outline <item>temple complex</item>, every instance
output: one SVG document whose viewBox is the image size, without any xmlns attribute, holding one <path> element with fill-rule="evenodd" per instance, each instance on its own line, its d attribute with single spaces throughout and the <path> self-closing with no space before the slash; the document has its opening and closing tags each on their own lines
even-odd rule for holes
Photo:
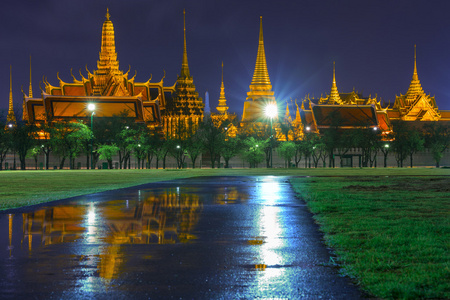
<svg viewBox="0 0 450 300">
<path fill-rule="evenodd" d="M 450 111 L 440 111 L 436 104 L 435 98 L 425 93 L 418 78 L 416 52 L 416 46 L 414 46 L 414 67 L 412 79 L 409 87 L 405 95 L 396 96 L 396 98 L 393 106 L 387 109 L 390 120 L 419 121 L 450 121 Z"/>
<path fill-rule="evenodd" d="M 269 104 L 276 104 L 276 102 L 272 88 L 268 72 L 265 53 L 263 36 L 262 15 L 260 18 L 260 28 L 258 49 L 254 73 L 250 86 L 249 85 L 250 90 L 247 94 L 247 98 L 244 104 L 242 120 L 241 126 L 248 122 L 262 121 L 265 117 L 264 112 L 265 107 Z"/>
</svg>

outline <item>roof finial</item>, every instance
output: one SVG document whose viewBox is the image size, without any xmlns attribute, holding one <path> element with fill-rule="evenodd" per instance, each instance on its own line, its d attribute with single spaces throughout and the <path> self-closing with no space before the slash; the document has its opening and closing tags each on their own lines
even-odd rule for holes
<svg viewBox="0 0 450 300">
<path fill-rule="evenodd" d="M 341 101 L 339 93 L 337 88 L 335 76 L 335 63 L 333 60 L 333 79 L 332 86 L 329 98 L 329 104 L 333 104 L 338 103 L 336 104 L 341 104 L 342 101 Z"/>
<path fill-rule="evenodd" d="M 222 62 L 222 84 L 223 82 L 223 60 Z"/>
<path fill-rule="evenodd" d="M 32 78 L 31 63 L 31 54 L 30 56 L 30 75 L 29 90 L 29 98 L 32 98 L 33 97 L 32 88 Z"/>
<path fill-rule="evenodd" d="M 259 42 L 262 43 L 263 43 L 263 29 L 262 20 L 262 16 L 260 16 L 260 29 Z"/>
<path fill-rule="evenodd" d="M 107 10 L 106 17 L 108 21 L 110 20 L 110 16 L 109 9 L 108 7 Z"/>
<path fill-rule="evenodd" d="M 333 84 L 335 85 L 336 84 L 335 73 L 335 61 L 333 61 Z"/>
<path fill-rule="evenodd" d="M 416 59 L 416 45 L 414 45 L 414 65 L 413 80 L 418 80 L 417 68 Z"/>
<path fill-rule="evenodd" d="M 183 16 L 184 34 L 184 47 L 183 51 L 182 68 L 180 76 L 189 77 L 190 77 L 190 74 L 188 65 L 187 52 L 186 33 L 185 11 L 186 10 L 183 10 Z"/>
</svg>

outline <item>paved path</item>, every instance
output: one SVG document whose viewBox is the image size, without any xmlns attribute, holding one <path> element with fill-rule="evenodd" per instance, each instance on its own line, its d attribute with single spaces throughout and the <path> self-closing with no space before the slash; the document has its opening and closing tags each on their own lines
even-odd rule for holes
<svg viewBox="0 0 450 300">
<path fill-rule="evenodd" d="M 197 178 L 145 185 L 138 188 L 95 194 L 56 202 L 52 205 L 9 211 L 0 215 L 0 298 L 48 298 L 61 299 L 86 298 L 143 299 L 248 299 L 260 298 L 315 299 L 362 299 L 364 295 L 349 279 L 339 276 L 337 269 L 328 265 L 330 256 L 304 203 L 296 198 L 286 177 L 221 177 Z"/>
</svg>

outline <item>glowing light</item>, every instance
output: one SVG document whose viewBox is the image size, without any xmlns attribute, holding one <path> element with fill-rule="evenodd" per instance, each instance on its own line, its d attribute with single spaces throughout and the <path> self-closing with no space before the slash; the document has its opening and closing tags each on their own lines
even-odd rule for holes
<svg viewBox="0 0 450 300">
<path fill-rule="evenodd" d="M 11 128 L 13 127 L 13 124 L 9 123 L 11 124 L 8 124 L 8 127 Z"/>
<path fill-rule="evenodd" d="M 385 148 L 389 148 L 389 144 L 385 144 L 384 146 Z"/>
<path fill-rule="evenodd" d="M 375 126 L 373 129 L 375 131 L 379 130 L 377 129 L 379 128 Z"/>
<path fill-rule="evenodd" d="M 271 103 L 271 104 L 266 105 L 265 109 L 264 110 L 266 116 L 272 119 L 276 117 L 278 114 L 278 109 L 276 104 Z"/>
<path fill-rule="evenodd" d="M 96 106 L 94 105 L 96 104 L 91 103 L 89 104 L 88 105 L 88 110 L 93 111 L 91 112 L 95 111 Z"/>
<path fill-rule="evenodd" d="M 306 128 L 307 131 L 310 131 L 311 128 L 308 126 Z"/>
</svg>

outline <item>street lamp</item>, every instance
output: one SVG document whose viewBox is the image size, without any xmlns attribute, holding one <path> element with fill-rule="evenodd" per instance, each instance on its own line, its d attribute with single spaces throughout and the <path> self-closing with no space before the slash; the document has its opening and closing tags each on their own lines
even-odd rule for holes
<svg viewBox="0 0 450 300">
<path fill-rule="evenodd" d="M 91 130 L 92 134 L 91 141 L 91 169 L 94 169 L 93 156 L 93 122 L 93 117 L 95 113 L 95 104 L 91 103 L 88 106 L 88 110 L 91 111 Z"/>
<path fill-rule="evenodd" d="M 272 134 L 273 127 L 272 123 L 274 118 L 278 115 L 278 109 L 276 104 L 274 103 L 269 103 L 265 108 L 265 115 L 270 118 L 270 128 L 271 132 L 270 141 L 270 148 L 271 152 L 270 161 L 270 168 L 274 167 L 273 166 L 273 132 Z"/>
</svg>

